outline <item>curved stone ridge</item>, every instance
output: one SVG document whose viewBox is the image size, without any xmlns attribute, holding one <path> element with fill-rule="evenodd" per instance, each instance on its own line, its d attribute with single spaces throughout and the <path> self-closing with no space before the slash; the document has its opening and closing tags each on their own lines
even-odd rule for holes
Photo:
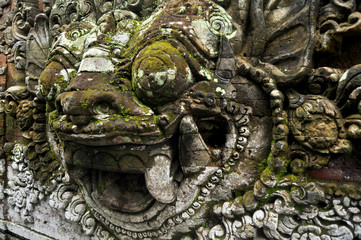
<svg viewBox="0 0 361 240">
<path fill-rule="evenodd" d="M 49 1 L 20 0 L 0 2 L 0 208 L 0 238 L 10 234 L 26 239 L 183 239 L 361 239 L 360 210 L 361 190 L 360 149 L 361 127 L 360 34 L 361 4 L 354 0 L 257 1 L 249 0 L 114 0 Z"/>
</svg>

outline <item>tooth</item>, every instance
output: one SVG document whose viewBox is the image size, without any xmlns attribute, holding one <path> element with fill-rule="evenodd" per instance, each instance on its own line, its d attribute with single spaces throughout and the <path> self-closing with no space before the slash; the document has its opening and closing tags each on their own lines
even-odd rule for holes
<svg viewBox="0 0 361 240">
<path fill-rule="evenodd" d="M 208 166 L 211 160 L 211 154 L 209 149 L 206 145 L 201 135 L 199 134 L 197 126 L 192 116 L 185 116 L 182 120 L 180 126 L 180 139 L 179 143 L 180 155 L 180 162 L 183 172 L 187 174 L 198 172 L 204 168 L 204 167 Z"/>
<path fill-rule="evenodd" d="M 151 195 L 158 201 L 164 203 L 170 203 L 174 201 L 176 197 L 174 183 L 173 185 L 173 180 L 171 176 L 171 158 L 165 155 L 155 155 L 152 160 L 153 166 L 146 169 L 145 173 L 145 177 L 147 188 Z"/>
</svg>

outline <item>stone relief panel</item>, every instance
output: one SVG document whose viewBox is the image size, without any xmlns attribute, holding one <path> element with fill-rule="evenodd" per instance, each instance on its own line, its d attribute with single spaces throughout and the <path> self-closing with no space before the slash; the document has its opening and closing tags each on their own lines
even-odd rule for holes
<svg viewBox="0 0 361 240">
<path fill-rule="evenodd" d="M 1 89 L 0 120 L 0 229 L 1 233 L 29 239 L 278 239 L 361 239 L 361 171 L 360 162 L 361 114 L 360 47 L 361 5 L 355 0 L 315 0 L 293 1 L 279 0 L 87 0 L 75 1 L 53 0 L 11 0 L 0 2 L 0 85 Z"/>
</svg>

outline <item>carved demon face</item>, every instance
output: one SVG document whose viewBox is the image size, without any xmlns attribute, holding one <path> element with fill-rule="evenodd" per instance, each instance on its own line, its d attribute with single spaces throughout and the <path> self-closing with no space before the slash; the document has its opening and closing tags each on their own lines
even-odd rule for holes
<svg viewBox="0 0 361 240">
<path fill-rule="evenodd" d="M 228 14 L 219 6 L 210 1 L 193 0 L 185 6 L 174 1 L 158 8 L 152 16 L 141 23 L 134 14 L 124 11 L 115 11 L 102 17 L 96 26 L 86 23 L 74 23 L 60 36 L 49 64 L 41 76 L 41 91 L 48 103 L 50 141 L 54 151 L 59 155 L 71 179 L 78 183 L 85 198 L 95 217 L 114 231 L 152 231 L 148 234 L 158 234 L 161 228 L 179 224 L 195 214 L 203 215 L 197 210 L 209 202 L 231 198 L 234 190 L 251 185 L 257 173 L 249 163 L 255 159 L 263 159 L 269 150 L 269 142 L 263 140 L 261 146 L 256 139 L 268 139 L 265 127 L 271 120 L 266 115 L 270 113 L 263 94 L 252 82 L 238 75 L 230 41 L 235 31 Z M 224 185 L 221 190 L 216 184 Z"/>
</svg>

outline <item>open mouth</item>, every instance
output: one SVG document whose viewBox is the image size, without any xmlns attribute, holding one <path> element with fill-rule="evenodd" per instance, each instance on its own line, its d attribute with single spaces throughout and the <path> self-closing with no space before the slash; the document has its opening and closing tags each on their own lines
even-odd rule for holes
<svg viewBox="0 0 361 240">
<path fill-rule="evenodd" d="M 155 203 L 162 204 L 166 204 L 174 202 L 176 198 L 177 186 L 174 175 L 179 175 L 180 171 L 179 161 L 173 159 L 178 159 L 174 153 L 175 151 L 172 146 L 177 145 L 177 141 L 171 138 L 165 139 L 158 143 L 146 144 L 137 144 L 137 142 L 127 139 L 132 143 L 114 144 L 106 146 L 98 144 L 93 135 L 89 134 L 62 131 L 57 133 L 63 142 L 64 158 L 70 175 L 74 174 L 72 178 L 77 179 L 85 183 L 92 183 L 84 185 L 88 195 L 94 202 L 97 206 L 122 213 L 139 213 L 144 212 L 152 208 Z M 228 129 L 225 118 L 203 117 L 197 119 L 194 123 L 198 133 L 199 138 L 204 142 L 204 150 L 197 148 L 199 154 L 208 154 L 219 155 L 227 142 L 227 137 Z M 90 138 L 91 144 L 84 144 L 84 142 L 79 140 L 83 136 L 85 140 Z M 96 134 L 100 141 L 104 139 L 101 134 Z M 63 120 L 57 120 L 63 124 L 72 124 Z M 211 163 L 206 161 L 201 169 Z M 79 176 L 79 172 L 83 172 L 83 176 Z M 53 124 L 54 127 L 59 126 L 59 125 Z M 184 143 L 189 145 L 190 148 L 191 143 Z M 61 128 L 54 128 L 59 131 Z"/>
<path fill-rule="evenodd" d="M 157 203 L 166 204 L 174 202 L 176 198 L 176 184 L 173 179 L 174 174 L 178 165 L 174 159 L 172 146 L 178 144 L 172 143 L 172 131 L 166 135 L 159 128 L 157 118 L 148 108 L 141 109 L 145 114 L 126 115 L 115 112 L 116 107 L 89 100 L 88 108 L 94 110 L 83 109 L 77 105 L 71 105 L 71 96 L 81 98 L 85 93 L 70 92 L 63 94 L 63 101 L 58 101 L 58 110 L 54 111 L 49 114 L 50 127 L 55 131 L 57 136 L 61 140 L 64 158 L 69 174 L 72 178 L 89 184 L 84 184 L 86 193 L 97 206 L 123 213 L 136 213 L 145 211 Z M 115 93 L 106 93 L 113 96 Z"/>
<path fill-rule="evenodd" d="M 144 211 L 154 204 L 155 200 L 149 192 L 146 185 L 144 174 L 124 173 L 113 172 L 97 171 L 92 171 L 93 186 L 95 191 L 93 193 L 93 198 L 97 198 L 101 204 L 109 209 L 122 212 L 131 213 Z"/>
<path fill-rule="evenodd" d="M 95 115 L 80 115 L 76 116 L 61 112 L 55 111 L 49 114 L 49 126 L 53 129 L 61 143 L 62 157 L 70 178 L 75 180 L 80 187 L 85 200 L 97 219 L 106 225 L 110 222 L 116 226 L 136 232 L 140 228 L 147 230 L 154 230 L 163 224 L 165 220 L 178 214 L 191 205 L 198 195 L 200 190 L 197 186 L 208 179 L 209 175 L 216 171 L 222 164 L 222 159 L 228 159 L 234 148 L 236 130 L 228 116 L 221 114 L 215 116 L 203 112 L 190 115 L 180 116 L 175 120 L 168 122 L 172 130 L 165 133 L 164 127 L 158 126 L 159 122 L 156 116 L 136 116 L 117 118 L 113 116 Z M 146 127 L 134 128 L 143 122 L 147 123 Z M 198 173 L 203 177 L 197 180 Z M 155 225 L 150 226 L 149 222 Z"/>
<path fill-rule="evenodd" d="M 229 133 L 228 124 L 226 120 L 222 118 L 212 117 L 203 117 L 205 118 L 201 118 L 197 119 L 196 124 L 198 128 L 198 130 L 208 148 L 211 150 L 219 149 L 219 150 L 223 149 L 224 146 L 227 140 L 226 138 L 228 131 Z"/>
<path fill-rule="evenodd" d="M 64 141 L 64 158 L 68 167 L 68 171 L 72 178 L 85 182 L 92 182 L 86 186 L 86 191 L 93 200 L 109 209 L 121 212 L 130 213 L 135 213 L 147 210 L 156 202 L 165 204 L 173 202 L 176 197 L 176 185 L 173 178 L 177 168 L 176 161 L 172 161 L 174 157 L 172 149 L 169 149 L 170 141 L 158 144 L 148 145 L 128 144 L 109 146 L 95 146 L 82 145 L 76 142 L 68 141 Z"/>
</svg>

